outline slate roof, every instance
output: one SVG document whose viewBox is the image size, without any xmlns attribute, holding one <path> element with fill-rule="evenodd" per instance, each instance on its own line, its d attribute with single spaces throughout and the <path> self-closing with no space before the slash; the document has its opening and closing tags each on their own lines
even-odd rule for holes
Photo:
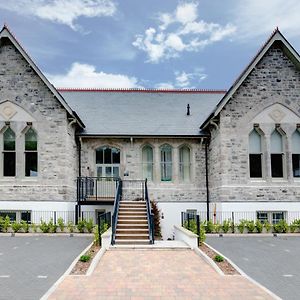
<svg viewBox="0 0 300 300">
<path fill-rule="evenodd" d="M 79 116 L 86 127 L 80 135 L 101 136 L 198 136 L 203 134 L 198 127 L 204 122 L 224 95 L 226 91 L 196 90 L 100 90 L 68 89 L 59 89 L 59 91 L 66 101 Z M 190 107 L 191 115 L 187 116 L 187 103 Z"/>
</svg>

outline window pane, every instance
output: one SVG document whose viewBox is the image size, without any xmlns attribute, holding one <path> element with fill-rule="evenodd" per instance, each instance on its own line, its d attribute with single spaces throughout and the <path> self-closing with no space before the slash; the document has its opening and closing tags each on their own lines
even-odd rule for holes
<svg viewBox="0 0 300 300">
<path fill-rule="evenodd" d="M 161 180 L 164 181 L 171 181 L 172 179 L 172 150 L 171 146 L 167 145 L 166 145 L 161 148 Z"/>
<path fill-rule="evenodd" d="M 113 176 L 115 177 L 119 177 L 119 167 L 113 167 Z"/>
<path fill-rule="evenodd" d="M 26 133 L 25 136 L 25 150 L 37 150 L 37 136 L 34 130 L 30 128 Z"/>
<path fill-rule="evenodd" d="M 271 153 L 281 153 L 283 152 L 282 137 L 280 133 L 276 130 L 272 132 L 271 139 Z"/>
<path fill-rule="evenodd" d="M 249 158 L 250 172 L 250 177 L 257 178 L 261 178 L 262 176 L 262 167 L 261 158 L 261 154 L 249 154 Z"/>
<path fill-rule="evenodd" d="M 142 160 L 144 163 L 148 163 L 153 162 L 153 149 L 149 146 L 144 146 L 142 150 Z"/>
<path fill-rule="evenodd" d="M 119 164 L 120 162 L 120 150 L 116 148 L 112 148 L 112 163 L 115 164 Z"/>
<path fill-rule="evenodd" d="M 14 212 L 10 212 L 0 211 L 0 216 L 4 218 L 7 216 L 10 218 L 10 221 L 16 221 L 16 213 Z"/>
<path fill-rule="evenodd" d="M 104 164 L 111 164 L 112 162 L 112 156 L 111 149 L 109 148 L 104 148 Z"/>
<path fill-rule="evenodd" d="M 3 150 L 14 151 L 15 149 L 15 134 L 10 127 L 4 132 L 3 136 L 4 142 L 4 146 Z"/>
<path fill-rule="evenodd" d="M 98 166 L 97 169 L 97 177 L 102 177 L 102 166 Z"/>
<path fill-rule="evenodd" d="M 293 133 L 292 138 L 292 152 L 296 154 L 300 154 L 300 134 L 298 130 L 297 130 Z"/>
<path fill-rule="evenodd" d="M 272 222 L 273 224 L 277 224 L 280 220 L 284 220 L 284 213 L 282 212 L 275 212 L 273 213 L 272 214 Z"/>
<path fill-rule="evenodd" d="M 37 170 L 38 164 L 38 156 L 37 152 L 26 152 L 25 155 L 25 176 L 34 177 L 38 175 L 38 168 Z"/>
<path fill-rule="evenodd" d="M 27 212 L 21 212 L 21 220 L 26 221 L 26 222 L 31 223 L 31 212 L 29 211 Z"/>
<path fill-rule="evenodd" d="M 300 154 L 292 154 L 292 158 L 293 172 L 293 176 L 296 177 L 300 177 Z"/>
<path fill-rule="evenodd" d="M 16 166 L 16 156 L 15 152 L 6 152 L 4 153 L 3 154 L 3 176 L 15 176 Z"/>
<path fill-rule="evenodd" d="M 187 147 L 182 147 L 179 152 L 180 166 L 180 177 L 182 181 L 188 182 L 190 179 L 190 149 Z"/>
<path fill-rule="evenodd" d="M 249 136 L 249 153 L 261 153 L 261 137 L 257 131 L 253 129 Z"/>
<path fill-rule="evenodd" d="M 272 177 L 283 177 L 283 158 L 282 154 L 271 154 L 271 169 Z"/>
<path fill-rule="evenodd" d="M 110 177 L 112 176 L 112 167 L 105 167 L 105 176 Z"/>
<path fill-rule="evenodd" d="M 96 164 L 103 164 L 103 148 L 100 148 L 96 150 Z"/>
<path fill-rule="evenodd" d="M 142 155 L 143 173 L 143 178 L 148 178 L 146 179 L 152 180 L 153 178 L 153 151 L 152 147 L 148 146 L 144 146 L 142 150 Z"/>
<path fill-rule="evenodd" d="M 268 221 L 268 213 L 266 212 L 257 212 L 257 219 L 263 223 L 266 221 Z"/>
</svg>

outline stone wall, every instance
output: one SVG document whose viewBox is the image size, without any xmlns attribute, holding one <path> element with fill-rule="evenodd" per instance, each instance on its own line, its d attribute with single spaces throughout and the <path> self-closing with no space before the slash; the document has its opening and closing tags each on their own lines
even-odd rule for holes
<svg viewBox="0 0 300 300">
<path fill-rule="evenodd" d="M 211 201 L 216 202 L 220 201 L 227 202 L 250 201 L 300 201 L 300 181 L 293 177 L 292 170 L 291 147 L 291 136 L 300 122 L 300 74 L 295 66 L 283 52 L 279 44 L 274 44 L 246 79 L 220 113 L 219 133 L 219 142 L 214 141 L 217 134 L 213 133 L 210 155 L 210 169 Z M 263 137 L 265 145 L 263 152 L 263 178 L 255 179 L 249 177 L 249 159 L 248 142 L 249 134 L 253 128 L 254 124 L 258 124 L 264 135 Z M 275 123 L 279 125 L 284 134 L 285 147 L 284 156 L 284 178 L 272 178 L 270 168 L 270 136 L 275 127 Z M 220 149 L 219 160 L 217 159 L 218 143 Z M 213 168 L 215 160 L 219 161 Z"/>
<path fill-rule="evenodd" d="M 17 105 L 20 111 L 16 115 L 16 119 L 1 115 L 0 124 L 0 143 L 6 120 L 11 122 L 10 126 L 16 131 L 17 174 L 15 178 L 7 177 L 3 177 L 2 166 L 0 173 L 0 201 L 10 200 L 25 201 L 29 200 L 36 201 L 44 200 L 55 201 L 72 201 L 76 200 L 76 186 L 75 182 L 77 174 L 77 169 L 76 148 L 74 135 L 75 133 L 74 125 L 69 126 L 66 111 L 55 97 L 9 40 L 1 40 L 0 55 L 0 104 L 5 102 Z M 24 130 L 27 124 L 25 119 L 21 120 L 17 118 L 18 114 L 25 116 L 27 114 L 31 116 L 32 127 L 35 129 L 38 135 L 38 177 L 24 177 Z M 42 210 L 42 206 L 38 209 Z"/>
<path fill-rule="evenodd" d="M 154 152 L 154 180 L 148 184 L 150 198 L 162 202 L 182 201 L 187 202 L 197 201 L 206 202 L 205 169 L 205 152 L 204 145 L 200 143 L 200 139 L 141 139 L 99 139 L 94 139 L 82 138 L 82 176 L 96 176 L 96 166 L 95 151 L 98 147 L 105 146 L 116 147 L 121 150 L 120 176 L 125 180 L 136 179 L 143 179 L 142 170 L 142 147 L 147 144 L 152 145 Z M 172 182 L 160 182 L 160 146 L 167 143 L 173 147 L 173 178 Z M 184 183 L 180 181 L 179 174 L 179 146 L 186 145 L 190 147 L 191 155 L 191 179 L 189 183 Z M 125 172 L 130 176 L 123 176 Z"/>
</svg>

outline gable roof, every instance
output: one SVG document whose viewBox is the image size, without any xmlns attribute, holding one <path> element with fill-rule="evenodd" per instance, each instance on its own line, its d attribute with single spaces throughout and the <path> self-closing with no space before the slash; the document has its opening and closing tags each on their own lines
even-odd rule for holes
<svg viewBox="0 0 300 300">
<path fill-rule="evenodd" d="M 272 34 L 249 64 L 243 71 L 221 100 L 216 106 L 208 118 L 204 121 L 200 127 L 202 129 L 206 128 L 212 118 L 216 117 L 231 98 L 244 81 L 256 66 L 273 44 L 277 41 L 281 42 L 283 46 L 283 49 L 288 58 L 300 69 L 300 57 L 296 50 L 292 46 L 286 39 L 277 27 Z"/>
<path fill-rule="evenodd" d="M 0 32 L 0 41 L 4 38 L 8 38 L 10 41 L 16 48 L 27 62 L 40 78 L 52 93 L 66 110 L 69 114 L 69 115 L 75 119 L 80 127 L 86 127 L 77 115 L 71 108 L 64 99 L 61 95 L 55 88 L 48 80 L 26 52 L 11 32 L 7 26 L 5 24 Z"/>
<path fill-rule="evenodd" d="M 84 136 L 158 136 L 187 137 L 204 136 L 208 134 L 198 129 L 200 125 L 211 111 L 224 95 L 226 91 L 198 90 L 178 90 L 122 89 L 118 90 L 110 89 L 59 89 L 60 92 L 68 102 L 78 113 L 80 117 L 87 126 L 79 135 Z M 191 114 L 187 116 L 187 104 L 189 104 Z"/>
</svg>

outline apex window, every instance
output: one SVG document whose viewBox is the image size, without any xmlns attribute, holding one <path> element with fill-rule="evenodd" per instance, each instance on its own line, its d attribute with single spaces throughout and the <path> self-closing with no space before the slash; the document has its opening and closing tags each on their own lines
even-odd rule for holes
<svg viewBox="0 0 300 300">
<path fill-rule="evenodd" d="M 261 135 L 254 129 L 253 129 L 249 136 L 249 161 L 250 177 L 253 178 L 261 178 L 262 176 L 262 155 L 263 157 L 262 150 L 262 146 Z"/>
<path fill-rule="evenodd" d="M 35 131 L 31 128 L 29 128 L 25 134 L 25 176 L 28 177 L 34 177 L 38 175 L 38 162 L 37 141 L 37 135 Z"/>
<path fill-rule="evenodd" d="M 297 130 L 293 133 L 292 138 L 292 158 L 293 176 L 296 177 L 300 177 L 300 134 L 298 130 Z"/>
<path fill-rule="evenodd" d="M 271 173 L 272 177 L 277 178 L 282 178 L 283 176 L 283 138 L 281 134 L 275 129 L 271 135 Z"/>
</svg>

